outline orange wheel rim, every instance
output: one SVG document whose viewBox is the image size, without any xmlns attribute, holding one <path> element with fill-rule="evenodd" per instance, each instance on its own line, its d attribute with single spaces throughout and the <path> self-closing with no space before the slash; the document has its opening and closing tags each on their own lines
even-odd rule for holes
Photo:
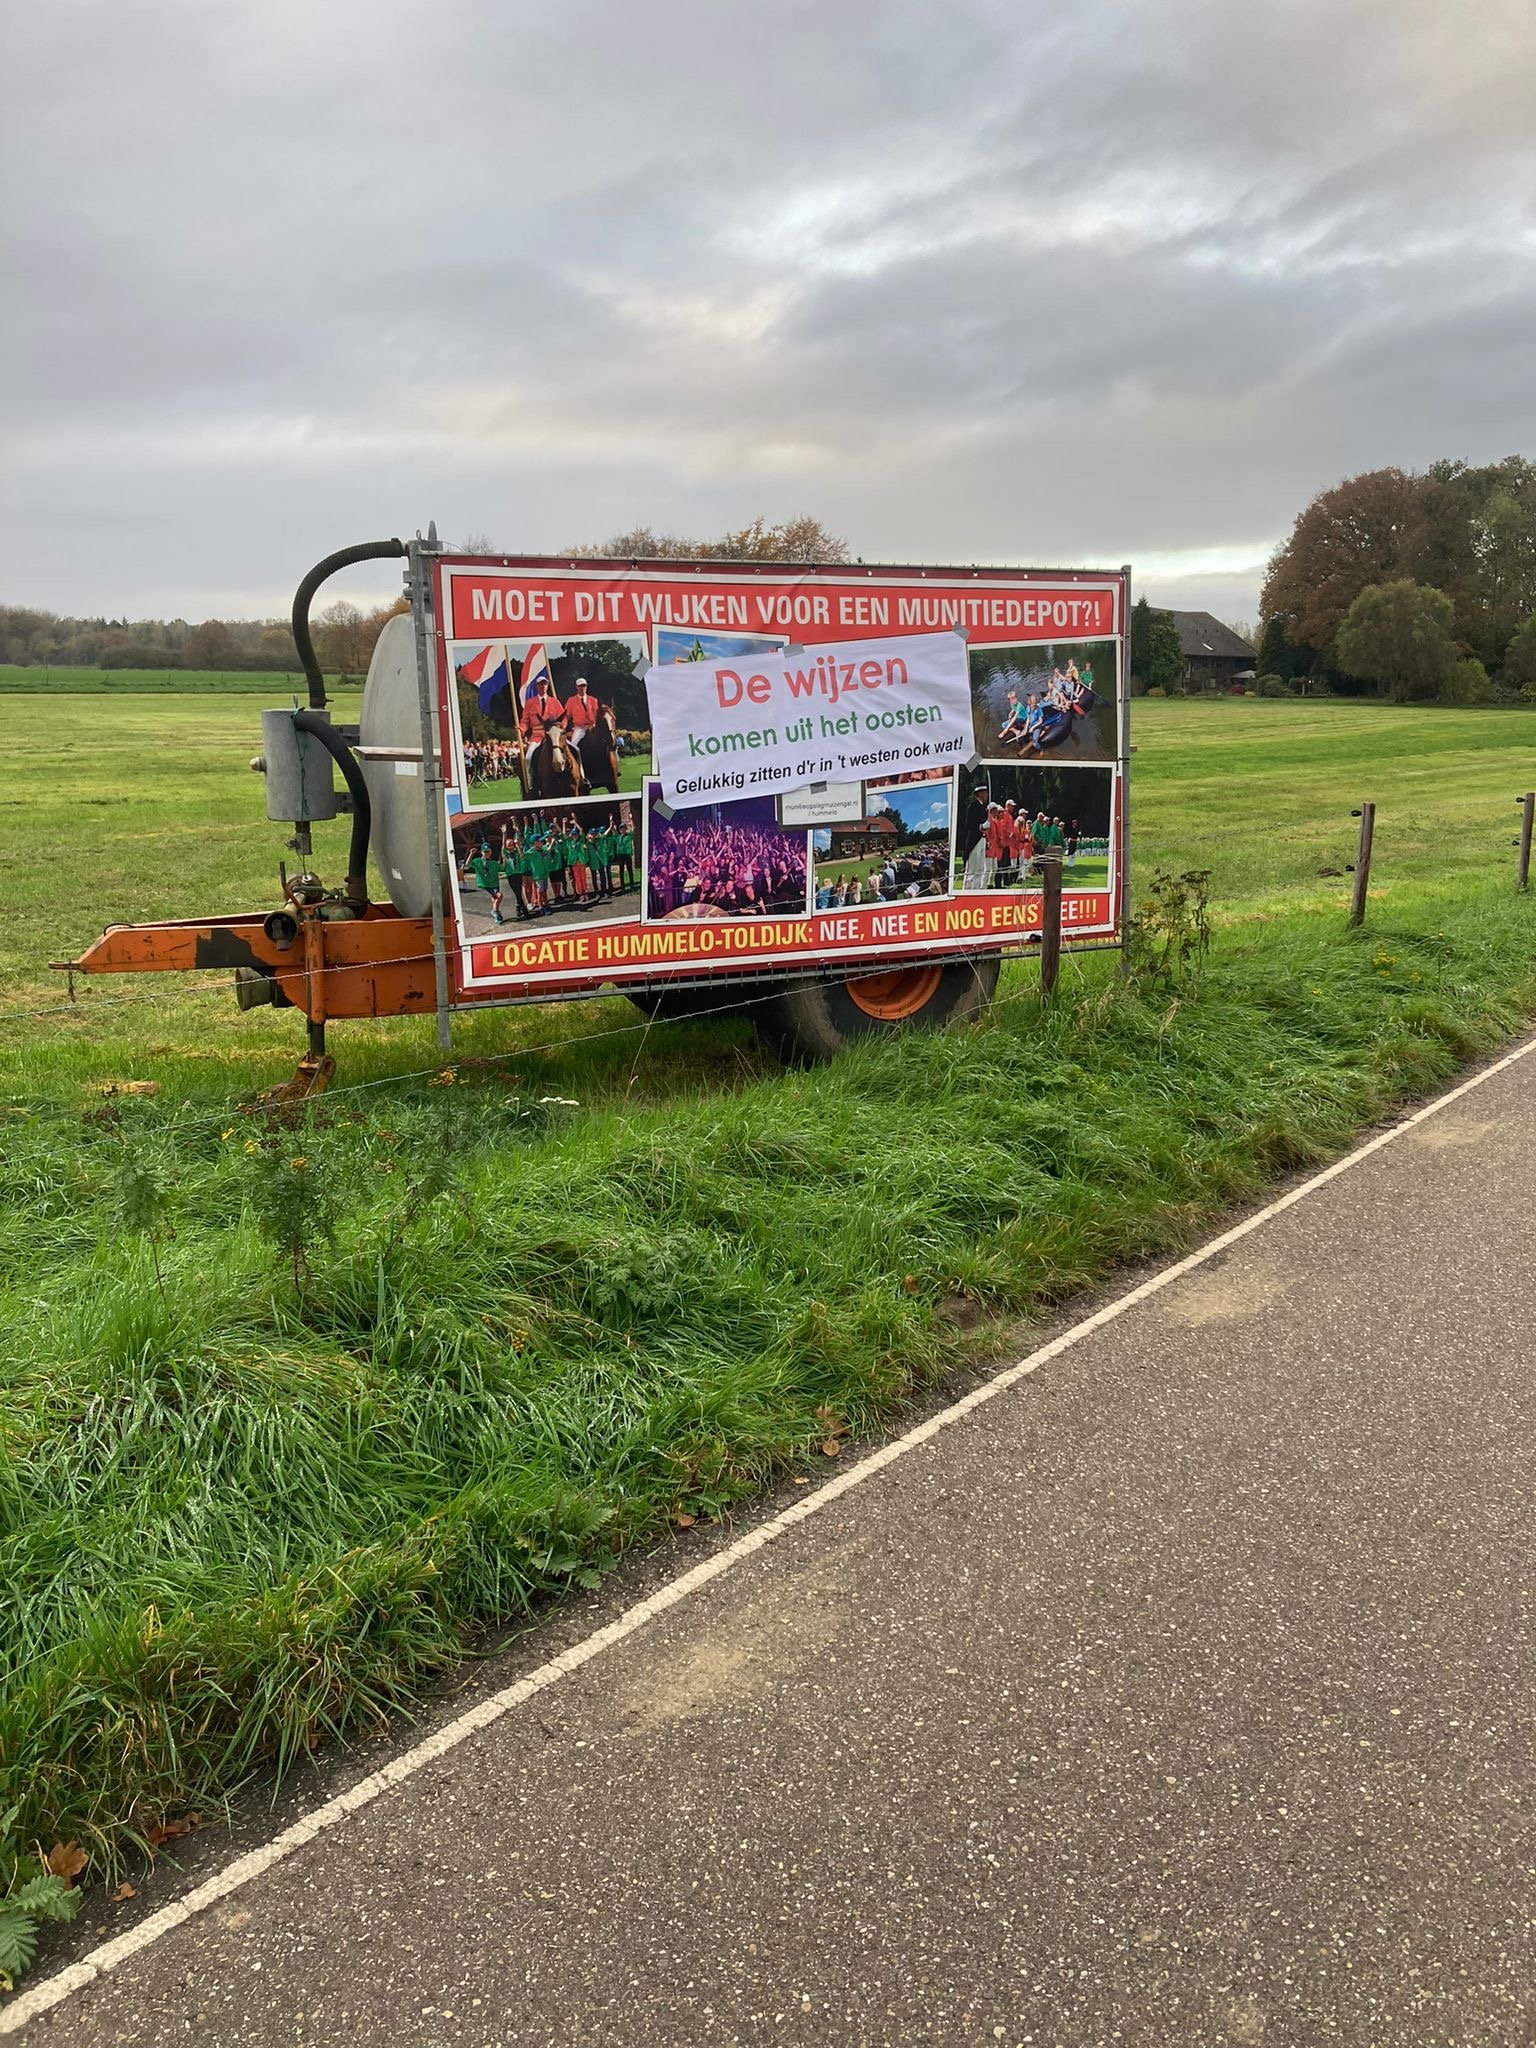
<svg viewBox="0 0 1536 2048">
<path fill-rule="evenodd" d="M 940 985 L 942 969 L 936 965 L 884 971 L 851 979 L 846 984 L 848 994 L 855 1006 L 868 1016 L 884 1021 L 901 1021 L 919 1012 L 932 997 Z"/>
</svg>

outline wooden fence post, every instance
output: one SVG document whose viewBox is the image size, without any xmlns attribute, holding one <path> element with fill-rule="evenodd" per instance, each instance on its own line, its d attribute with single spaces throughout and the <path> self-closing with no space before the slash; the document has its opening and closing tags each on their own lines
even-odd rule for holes
<svg viewBox="0 0 1536 2048">
<path fill-rule="evenodd" d="M 1354 887 L 1349 922 L 1351 926 L 1359 926 L 1363 921 L 1367 897 L 1372 847 L 1375 805 L 1372 801 L 1363 802 L 1359 811 L 1351 813 L 1361 819 L 1357 859 L 1354 869 Z"/>
<path fill-rule="evenodd" d="M 1062 854 L 1054 848 L 1035 862 L 1043 882 L 1041 945 L 1041 996 L 1048 999 L 1053 993 L 1058 979 L 1062 937 Z"/>
<path fill-rule="evenodd" d="M 1536 821 L 1536 792 L 1528 792 L 1519 800 L 1522 808 L 1522 822 L 1519 843 L 1518 873 L 1517 888 L 1522 892 L 1527 890 L 1532 849 L 1533 825 Z"/>
</svg>

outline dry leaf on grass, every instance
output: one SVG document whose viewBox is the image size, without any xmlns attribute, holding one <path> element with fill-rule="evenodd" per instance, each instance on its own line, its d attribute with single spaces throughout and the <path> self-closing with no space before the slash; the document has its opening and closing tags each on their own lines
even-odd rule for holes
<svg viewBox="0 0 1536 2048">
<path fill-rule="evenodd" d="M 829 1405 L 823 1404 L 816 1409 L 816 1416 L 824 1431 L 824 1438 L 819 1447 L 824 1456 L 833 1457 L 840 1455 L 842 1440 L 848 1433 L 848 1426 Z"/>
<path fill-rule="evenodd" d="M 72 1883 L 85 1868 L 89 1860 L 87 1852 L 74 1842 L 67 1843 L 55 1842 L 44 1859 L 48 1873 Z"/>
<path fill-rule="evenodd" d="M 137 1897 L 137 1888 L 125 1880 L 109 1895 L 112 1902 L 121 1902 Z"/>
<path fill-rule="evenodd" d="M 100 1093 L 105 1096 L 124 1095 L 153 1097 L 159 1095 L 161 1083 L 151 1080 L 123 1080 L 100 1083 Z"/>
<path fill-rule="evenodd" d="M 147 1829 L 144 1840 L 151 1849 L 157 1848 L 167 1841 L 180 1838 L 190 1833 L 201 1825 L 201 1815 L 193 1811 L 175 1820 L 158 1823 Z"/>
</svg>

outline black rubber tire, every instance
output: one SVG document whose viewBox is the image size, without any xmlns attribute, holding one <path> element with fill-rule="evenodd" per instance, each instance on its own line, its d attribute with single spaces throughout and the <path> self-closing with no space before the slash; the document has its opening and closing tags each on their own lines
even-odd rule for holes
<svg viewBox="0 0 1536 2048">
<path fill-rule="evenodd" d="M 848 978 L 791 983 L 751 1012 L 759 1037 L 789 1063 L 807 1065 L 829 1061 L 855 1039 L 948 1028 L 981 1014 L 994 995 L 1000 971 L 1000 956 L 993 954 L 943 964 L 936 987 L 920 1008 L 899 1019 L 879 1018 L 859 1007 L 848 993 Z"/>
</svg>

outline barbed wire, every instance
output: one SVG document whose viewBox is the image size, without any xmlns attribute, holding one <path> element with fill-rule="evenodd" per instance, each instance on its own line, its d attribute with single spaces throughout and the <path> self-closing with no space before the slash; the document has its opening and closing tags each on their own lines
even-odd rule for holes
<svg viewBox="0 0 1536 2048">
<path fill-rule="evenodd" d="M 641 1035 L 635 1067 L 652 1027 L 659 1021 L 700 1022 L 737 1014 L 777 1000 L 784 990 L 772 986 L 754 995 L 738 994 L 716 1005 L 690 1010 L 685 1019 L 659 1020 L 654 1012 L 633 1022 L 584 1033 L 571 1033 L 540 1043 L 511 1047 L 500 1053 L 470 1055 L 476 1070 L 613 1039 Z M 440 1081 L 444 1075 L 454 1074 L 467 1057 L 448 1055 L 427 1065 L 325 1089 L 309 1096 L 223 1105 L 179 1121 L 180 1130 L 223 1122 L 231 1115 L 259 1116 L 325 1105 L 366 1092 L 423 1081 Z M 5 1106 L 11 1117 L 34 1128 L 38 1123 L 78 1123 L 85 1110 L 10 1104 Z M 1082 979 L 1079 957 L 1087 952 L 1119 949 L 1090 944 L 1062 950 L 1061 965 Z M 987 1000 L 991 1011 L 1021 1000 L 1038 999 L 1038 984 Z M 990 954 L 958 953 L 945 958 L 971 966 L 979 981 L 978 961 Z M 997 955 L 1003 961 L 1029 961 L 1039 956 L 1031 947 Z M 454 1014 L 469 1016 L 477 1010 L 513 1006 L 468 1006 Z M 575 999 L 594 999 L 599 992 L 584 992 Z M 174 1000 L 178 992 L 168 991 L 161 1000 Z M 102 1099 L 112 1100 L 111 1090 L 106 1089 Z M 614 989 L 612 995 L 623 997 L 626 991 Z M 413 957 L 429 961 L 433 953 Z M 378 1020 L 343 1019 L 346 1023 Z"/>
</svg>

